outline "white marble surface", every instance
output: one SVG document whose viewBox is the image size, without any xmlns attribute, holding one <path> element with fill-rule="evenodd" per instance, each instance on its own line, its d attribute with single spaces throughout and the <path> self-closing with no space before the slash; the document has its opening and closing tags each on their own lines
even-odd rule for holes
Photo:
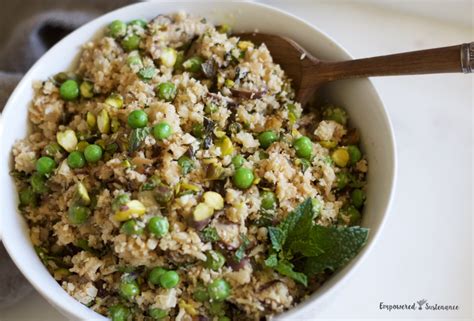
<svg viewBox="0 0 474 321">
<path fill-rule="evenodd" d="M 371 254 L 342 289 L 327 299 L 324 306 L 307 313 L 306 320 L 330 320 L 400 319 L 473 320 L 473 293 L 472 201 L 473 100 L 474 84 L 472 75 L 453 74 L 410 77 L 390 77 L 373 79 L 392 119 L 398 146 L 399 175 L 394 204 L 381 238 Z M 319 1 L 268 1 L 315 24 L 338 41 L 356 57 L 360 57 L 462 43 L 474 40 L 473 27 L 460 24 L 367 6 L 363 2 Z M 44 299 L 34 293 L 13 307 L 0 311 L 0 321 L 65 320 Z M 409 304 L 425 298 L 430 304 L 459 305 L 459 311 L 389 311 L 379 309 L 380 301 L 389 304 Z M 455 2 L 446 0 L 444 5 L 449 6 Z M 419 1 L 430 5 L 430 1 Z"/>
</svg>

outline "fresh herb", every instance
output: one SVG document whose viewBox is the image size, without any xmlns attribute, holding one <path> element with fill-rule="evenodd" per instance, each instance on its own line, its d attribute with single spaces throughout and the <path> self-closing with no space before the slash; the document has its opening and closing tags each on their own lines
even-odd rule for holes
<svg viewBox="0 0 474 321">
<path fill-rule="evenodd" d="M 201 233 L 201 239 L 205 242 L 215 242 L 219 240 L 220 238 L 218 234 L 216 229 L 213 227 L 206 227 Z"/>
<path fill-rule="evenodd" d="M 64 263 L 60 257 L 53 256 L 48 254 L 47 250 L 43 248 L 38 246 L 34 246 L 35 251 L 40 259 L 44 265 L 48 265 L 49 261 L 52 261 L 56 263 L 56 265 L 60 266 L 64 266 L 65 265 Z"/>
<path fill-rule="evenodd" d="M 182 175 L 186 175 L 194 168 L 194 164 L 193 160 L 189 157 L 185 155 L 184 155 L 180 157 L 177 162 L 178 164 L 181 168 Z"/>
<path fill-rule="evenodd" d="M 307 286 L 307 277 L 304 273 L 300 272 L 294 271 L 294 265 L 290 262 L 287 260 L 279 260 L 277 264 L 274 269 L 279 273 L 285 276 L 289 277 L 302 284 L 306 286 Z"/>
<path fill-rule="evenodd" d="M 259 213 L 260 216 L 256 219 L 254 223 L 256 226 L 263 227 L 263 226 L 266 227 L 271 225 L 274 219 L 275 215 L 274 210 L 270 210 L 262 209 Z"/>
<path fill-rule="evenodd" d="M 239 247 L 235 253 L 235 258 L 237 262 L 239 262 L 243 259 L 245 255 L 245 251 L 249 245 L 250 243 L 250 241 L 245 234 L 241 234 L 241 243 Z"/>
<path fill-rule="evenodd" d="M 132 130 L 130 136 L 129 143 L 129 147 L 128 149 L 129 153 L 133 153 L 135 151 L 139 148 L 141 144 L 149 134 L 150 132 L 150 128 L 146 127 L 142 128 L 137 128 Z"/>
<path fill-rule="evenodd" d="M 153 78 L 156 75 L 157 71 L 154 67 L 147 67 L 140 69 L 138 72 L 138 76 L 143 80 L 149 80 Z"/>
<path fill-rule="evenodd" d="M 152 175 L 141 187 L 141 191 L 149 191 L 155 189 L 161 182 L 161 181 L 156 175 Z"/>
<path fill-rule="evenodd" d="M 327 269 L 336 270 L 344 265 L 355 256 L 366 242 L 368 235 L 368 229 L 359 227 L 327 227 L 314 224 L 315 208 L 312 199 L 308 198 L 292 212 L 277 227 L 269 226 L 268 231 L 272 247 L 270 255 L 265 261 L 266 266 L 274 269 L 279 273 L 289 277 L 306 286 L 308 277 L 323 272 Z"/>
</svg>

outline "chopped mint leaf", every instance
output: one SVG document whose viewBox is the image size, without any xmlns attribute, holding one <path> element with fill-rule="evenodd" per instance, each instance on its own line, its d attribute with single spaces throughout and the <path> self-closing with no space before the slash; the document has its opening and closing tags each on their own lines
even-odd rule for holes
<svg viewBox="0 0 474 321">
<path fill-rule="evenodd" d="M 315 208 L 314 203 L 310 197 L 303 202 L 276 227 L 268 227 L 268 232 L 272 247 L 270 255 L 265 261 L 265 265 L 274 269 L 279 273 L 289 277 L 305 285 L 307 284 L 307 276 L 318 274 L 327 269 L 336 270 L 340 268 L 355 256 L 367 241 L 368 229 L 359 227 L 327 227 L 314 224 Z M 297 264 L 292 261 L 293 257 L 298 258 Z"/>
<path fill-rule="evenodd" d="M 278 259 L 276 254 L 272 254 L 264 261 L 266 266 L 272 268 L 276 267 L 278 263 Z"/>
<path fill-rule="evenodd" d="M 287 241 L 287 237 L 289 242 L 293 239 L 300 237 L 311 228 L 313 211 L 312 200 L 309 198 L 303 202 L 293 211 L 276 227 L 269 227 L 268 230 L 269 236 L 272 243 L 272 246 L 275 251 L 280 251 L 283 247 L 283 246 Z"/>
<path fill-rule="evenodd" d="M 151 67 L 146 67 L 139 70 L 138 75 L 142 80 L 149 80 L 153 78 L 156 75 L 157 71 L 155 68 L 150 66 Z"/>
<path fill-rule="evenodd" d="M 237 262 L 240 262 L 243 258 L 245 255 L 245 251 L 248 246 L 250 243 L 249 239 L 243 234 L 241 234 L 241 238 L 242 242 L 238 249 L 235 253 L 235 258 Z"/>
<path fill-rule="evenodd" d="M 276 251 L 280 251 L 282 248 L 285 241 L 286 236 L 284 232 L 280 228 L 276 227 L 268 227 L 268 232 L 272 245 L 273 249 Z"/>
<path fill-rule="evenodd" d="M 216 229 L 213 227 L 206 227 L 201 233 L 201 239 L 205 242 L 215 242 L 219 240 L 220 238 L 218 234 Z"/>
<path fill-rule="evenodd" d="M 288 250 L 290 250 L 292 254 L 293 253 L 299 253 L 307 257 L 311 257 L 319 255 L 323 253 L 324 253 L 324 251 L 320 246 L 317 241 L 317 240 L 312 239 L 312 233 L 310 233 L 310 234 L 306 236 L 306 239 L 302 239 L 296 240 L 289 245 Z"/>
<path fill-rule="evenodd" d="M 303 273 L 294 271 L 294 265 L 290 262 L 286 260 L 282 260 L 284 261 L 279 261 L 274 269 L 279 273 L 285 276 L 289 277 L 302 284 L 306 286 L 307 286 L 307 276 Z"/>
<path fill-rule="evenodd" d="M 129 142 L 129 152 L 131 153 L 138 149 L 139 148 L 141 144 L 149 134 L 150 132 L 150 128 L 144 127 L 146 128 L 139 128 L 133 129 L 130 135 Z"/>
<path fill-rule="evenodd" d="M 367 240 L 369 230 L 358 226 L 348 227 L 326 227 L 315 225 L 311 231 L 310 239 L 322 249 L 324 252 L 316 256 L 306 258 L 303 265 L 303 269 L 307 275 L 312 275 L 323 272 L 325 269 L 336 270 L 343 266 L 355 256 L 365 244 Z"/>
<path fill-rule="evenodd" d="M 294 240 L 301 239 L 302 235 L 303 236 L 308 234 L 313 225 L 314 211 L 312 199 L 308 198 L 299 205 L 289 216 L 290 219 L 288 225 L 287 240 L 287 244 L 291 244 Z"/>
</svg>

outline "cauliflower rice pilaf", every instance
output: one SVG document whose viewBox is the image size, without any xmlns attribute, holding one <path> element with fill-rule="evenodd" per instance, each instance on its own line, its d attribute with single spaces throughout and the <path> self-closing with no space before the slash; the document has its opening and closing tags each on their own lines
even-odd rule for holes
<svg viewBox="0 0 474 321">
<path fill-rule="evenodd" d="M 111 22 L 105 35 L 84 45 L 75 72 L 63 72 L 46 81 L 34 83 L 35 95 L 29 110 L 32 133 L 13 147 L 14 174 L 19 190 L 20 208 L 29 225 L 32 242 L 41 260 L 64 290 L 83 304 L 115 321 L 136 320 L 240 320 L 269 318 L 296 305 L 317 289 L 333 272 L 347 263 L 365 243 L 368 230 L 357 227 L 365 198 L 364 189 L 367 163 L 357 146 L 359 139 L 357 131 L 348 127 L 346 113 L 342 108 L 331 106 L 304 109 L 296 102 L 289 80 L 264 45 L 258 46 L 230 35 L 228 25 L 214 26 L 204 19 L 180 13 L 173 16 L 161 15 L 150 21 Z"/>
</svg>

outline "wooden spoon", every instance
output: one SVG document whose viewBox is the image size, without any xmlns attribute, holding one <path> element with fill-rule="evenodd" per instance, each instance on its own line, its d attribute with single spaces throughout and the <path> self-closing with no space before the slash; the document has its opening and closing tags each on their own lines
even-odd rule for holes
<svg viewBox="0 0 474 321">
<path fill-rule="evenodd" d="M 305 105 L 314 95 L 321 85 L 331 81 L 350 78 L 357 78 L 375 76 L 383 76 L 406 75 L 438 73 L 455 73 L 459 72 L 470 73 L 474 70 L 474 42 L 453 46 L 417 51 L 360 59 L 335 62 L 319 60 L 294 41 L 285 37 L 260 33 L 243 33 L 235 35 L 241 39 L 251 41 L 257 45 L 265 43 L 275 62 L 279 64 L 291 80 L 296 93 L 296 100 Z"/>
</svg>

